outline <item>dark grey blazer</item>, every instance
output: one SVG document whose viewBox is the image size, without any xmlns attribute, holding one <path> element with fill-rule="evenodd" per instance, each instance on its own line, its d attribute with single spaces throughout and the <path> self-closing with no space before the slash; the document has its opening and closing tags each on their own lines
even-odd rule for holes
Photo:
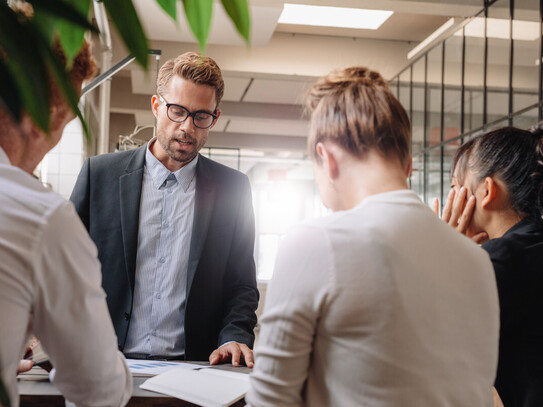
<svg viewBox="0 0 543 407">
<path fill-rule="evenodd" d="M 247 177 L 243 174 L 199 155 L 196 171 L 195 211 L 187 274 L 187 296 L 185 316 L 185 360 L 207 360 L 210 353 L 220 345 L 228 341 L 243 343 L 252 348 L 259 295 L 257 288 L 253 254 L 255 229 L 250 187 Z M 107 302 L 118 339 L 120 351 L 124 348 L 131 316 L 135 275 L 139 214 L 146 146 L 134 150 L 91 157 L 85 161 L 70 198 L 97 247 L 103 275 L 102 285 L 107 295 Z"/>
</svg>

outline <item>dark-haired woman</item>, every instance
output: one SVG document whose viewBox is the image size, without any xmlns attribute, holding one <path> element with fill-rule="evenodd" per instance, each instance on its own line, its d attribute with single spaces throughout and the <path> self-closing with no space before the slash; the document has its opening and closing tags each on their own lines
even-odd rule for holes
<svg viewBox="0 0 543 407">
<path fill-rule="evenodd" d="M 494 266 L 500 299 L 501 322 L 498 369 L 495 386 L 506 407 L 543 407 L 543 232 L 542 209 L 543 141 L 539 130 L 527 131 L 512 127 L 505 127 L 475 138 L 460 147 L 453 160 L 453 187 L 443 213 L 443 218 L 460 231 L 479 241 L 483 235 L 487 240 L 482 246 L 489 254 Z"/>
</svg>

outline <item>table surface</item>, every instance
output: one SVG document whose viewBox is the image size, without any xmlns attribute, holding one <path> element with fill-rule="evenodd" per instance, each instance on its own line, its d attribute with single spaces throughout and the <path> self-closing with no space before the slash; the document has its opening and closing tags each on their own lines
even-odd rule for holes
<svg viewBox="0 0 543 407">
<path fill-rule="evenodd" d="M 50 383 L 47 372 L 38 367 L 34 367 L 31 371 L 18 376 L 18 389 L 20 396 L 20 405 L 29 407 L 38 406 L 45 407 L 62 406 L 66 405 L 64 399 L 60 392 Z M 177 406 L 196 406 L 195 404 L 178 399 L 162 394 L 141 389 L 139 386 L 151 376 L 133 375 L 133 391 L 132 396 L 127 405 L 132 407 L 155 406 L 159 405 L 164 407 Z M 250 373 L 252 369 L 245 367 L 234 367 L 230 364 L 213 366 L 212 369 L 227 370 L 242 373 Z M 235 407 L 240 407 L 245 405 L 243 400 L 231 405 Z M 210 365 L 205 362 L 187 362 L 205 365 Z"/>
</svg>

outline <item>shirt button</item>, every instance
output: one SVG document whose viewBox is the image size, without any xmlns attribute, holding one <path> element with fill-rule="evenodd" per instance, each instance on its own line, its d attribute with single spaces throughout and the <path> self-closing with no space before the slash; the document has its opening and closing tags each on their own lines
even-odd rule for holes
<svg viewBox="0 0 543 407">
<path fill-rule="evenodd" d="M 165 263 L 165 258 L 163 257 L 162 256 L 159 260 L 160 263 Z"/>
<path fill-rule="evenodd" d="M 170 224 L 167 222 L 165 222 L 164 225 L 165 228 L 169 227 Z"/>
<path fill-rule="evenodd" d="M 152 336 L 156 336 L 156 330 L 153 330 L 152 332 Z"/>
<path fill-rule="evenodd" d="M 124 318 L 127 322 L 130 318 L 130 315 L 129 314 L 125 312 L 123 315 Z"/>
<path fill-rule="evenodd" d="M 168 188 L 167 191 L 170 195 L 172 193 L 172 189 L 170 188 Z"/>
<path fill-rule="evenodd" d="M 156 298 L 159 299 L 161 299 L 161 295 L 159 292 L 157 295 L 156 293 Z"/>
</svg>

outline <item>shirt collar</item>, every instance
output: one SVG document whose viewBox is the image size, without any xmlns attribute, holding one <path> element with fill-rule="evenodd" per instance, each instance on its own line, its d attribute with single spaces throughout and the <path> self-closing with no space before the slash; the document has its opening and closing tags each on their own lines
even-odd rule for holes
<svg viewBox="0 0 543 407">
<path fill-rule="evenodd" d="M 0 149 L 0 164 L 4 164 L 11 165 L 9 158 L 1 146 Z"/>
<path fill-rule="evenodd" d="M 154 186 L 157 190 L 162 186 L 168 177 L 172 173 L 154 156 L 150 150 L 150 145 L 156 141 L 156 137 L 149 141 L 146 148 L 145 165 L 151 177 Z M 173 173 L 177 181 L 186 193 L 196 173 L 196 167 L 198 160 L 198 154 L 194 159 Z"/>
</svg>

